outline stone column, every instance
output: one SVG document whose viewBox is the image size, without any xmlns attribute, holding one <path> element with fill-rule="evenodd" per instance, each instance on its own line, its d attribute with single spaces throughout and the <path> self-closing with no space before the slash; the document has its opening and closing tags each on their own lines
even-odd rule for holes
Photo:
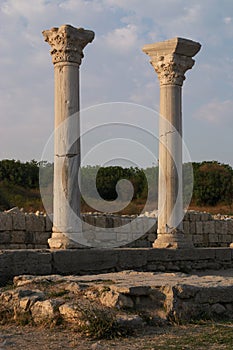
<svg viewBox="0 0 233 350">
<path fill-rule="evenodd" d="M 91 42 L 94 38 L 94 32 L 80 28 L 75 28 L 69 25 L 62 25 L 61 27 L 43 31 L 44 40 L 51 46 L 51 54 L 54 67 L 55 93 L 55 121 L 54 144 L 54 182 L 53 205 L 53 228 L 52 237 L 49 241 L 50 248 L 60 249 L 73 248 L 79 246 L 75 241 L 75 236 L 81 232 L 80 218 L 80 193 L 78 183 L 78 176 L 80 165 L 80 123 L 79 112 L 80 108 L 79 101 L 79 68 L 83 55 L 83 50 L 87 44 Z"/>
<path fill-rule="evenodd" d="M 185 72 L 193 67 L 195 61 L 191 58 L 200 50 L 201 46 L 199 43 L 190 40 L 178 38 L 143 46 L 143 51 L 150 56 L 152 65 L 158 75 L 160 83 L 160 110 L 159 133 L 159 166 L 158 215 L 158 235 L 153 245 L 154 248 L 188 248 L 193 247 L 192 241 L 188 236 L 184 234 L 182 222 L 183 216 L 182 179 L 182 86 L 185 79 Z"/>
</svg>

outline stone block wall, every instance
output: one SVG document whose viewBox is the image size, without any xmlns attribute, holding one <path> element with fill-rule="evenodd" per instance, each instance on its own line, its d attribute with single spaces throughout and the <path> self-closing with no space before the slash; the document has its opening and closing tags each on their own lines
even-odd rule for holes
<svg viewBox="0 0 233 350">
<path fill-rule="evenodd" d="M 101 247 L 103 242 L 105 246 L 114 247 L 115 241 L 119 242 L 121 247 L 142 248 L 150 248 L 157 236 L 157 221 L 155 217 L 142 216 L 138 217 L 137 224 L 134 220 L 135 216 L 119 216 L 107 214 L 83 214 L 83 233 L 86 240 L 90 243 L 94 241 Z M 49 248 L 47 241 L 51 236 L 52 224 L 48 216 L 38 213 L 32 213 L 28 214 L 21 212 L 19 209 L 15 208 L 7 212 L 0 212 L 0 249 L 44 249 Z M 228 247 L 233 241 L 233 218 L 216 219 L 207 213 L 189 211 L 185 215 L 183 222 L 185 233 L 191 235 L 195 247 Z M 127 244 L 127 237 L 131 237 L 132 242 Z M 109 232 L 101 231 L 102 228 L 109 228 Z M 146 232 L 144 235 L 138 238 L 142 232 Z M 119 232 L 116 228 L 119 227 Z"/>
<path fill-rule="evenodd" d="M 27 214 L 16 209 L 5 212 L 0 212 L 0 249 L 41 249 L 48 248 L 48 240 L 51 236 L 52 224 L 48 216 L 33 213 Z"/>
<path fill-rule="evenodd" d="M 233 241 L 233 218 L 227 218 L 215 219 L 210 213 L 202 212 L 187 211 L 184 217 L 183 224 L 185 234 L 191 235 L 195 247 L 228 247 Z M 116 235 L 118 241 L 122 240 L 122 243 L 124 243 L 123 234 L 117 233 L 117 228 L 130 223 L 131 235 L 135 237 L 135 240 L 129 244 L 121 244 L 123 246 L 135 248 L 143 248 L 152 247 L 152 245 L 157 236 L 157 219 L 152 217 L 142 216 L 138 217 L 137 225 L 133 220 L 136 216 L 122 216 L 91 214 L 84 214 L 82 219 L 86 222 L 97 227 L 97 231 L 100 231 L 101 227 L 115 227 Z M 137 238 L 141 232 L 147 232 L 138 239 Z M 94 239 L 93 235 L 95 234 L 94 229 L 91 238 Z M 85 226 L 84 231 L 85 233 Z"/>
</svg>

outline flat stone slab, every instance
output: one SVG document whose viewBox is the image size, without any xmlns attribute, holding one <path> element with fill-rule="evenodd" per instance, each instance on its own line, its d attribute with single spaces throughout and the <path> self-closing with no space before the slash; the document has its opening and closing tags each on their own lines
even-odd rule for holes
<svg viewBox="0 0 233 350">
<path fill-rule="evenodd" d="M 233 269 L 233 249 L 227 248 L 206 248 L 184 249 L 164 249 L 142 248 L 127 248 L 119 249 L 81 249 L 59 250 L 28 250 L 0 250 L 0 283 L 4 283 L 16 276 L 25 274 L 36 275 L 49 275 L 53 274 L 68 275 L 91 275 L 129 270 L 133 270 L 149 272 L 181 272 L 190 273 L 195 271 Z"/>
<path fill-rule="evenodd" d="M 170 286 L 174 286 L 178 284 L 184 284 L 202 287 L 216 287 L 233 285 L 233 269 L 229 269 L 227 270 L 211 270 L 189 274 L 182 273 L 176 272 L 178 273 L 144 272 L 140 272 L 129 270 L 118 272 L 102 274 L 79 276 L 59 276 L 59 279 L 63 279 L 67 281 L 86 282 L 94 283 L 103 281 L 113 281 L 116 285 L 123 286 L 148 286 L 153 287 L 169 285 Z M 27 279 L 27 276 L 24 277 Z"/>
</svg>

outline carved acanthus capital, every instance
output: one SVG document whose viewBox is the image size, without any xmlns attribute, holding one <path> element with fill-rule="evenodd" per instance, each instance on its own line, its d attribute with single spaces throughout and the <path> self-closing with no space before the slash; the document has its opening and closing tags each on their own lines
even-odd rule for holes
<svg viewBox="0 0 233 350">
<path fill-rule="evenodd" d="M 89 30 L 85 30 L 82 28 L 75 28 L 69 25 L 63 25 L 59 28 L 51 28 L 53 29 L 43 31 L 42 33 L 46 42 L 48 42 L 51 48 L 50 52 L 52 56 L 52 60 L 54 64 L 61 62 L 72 62 L 77 63 L 79 66 L 83 57 L 83 50 L 87 44 L 91 42 L 94 38 L 94 32 Z"/>
<path fill-rule="evenodd" d="M 177 37 L 166 41 L 145 45 L 142 50 L 151 57 L 151 64 L 152 64 L 157 74 L 160 81 L 160 85 L 173 85 L 173 84 L 182 86 L 183 82 L 185 78 L 185 72 L 193 67 L 195 61 L 191 58 L 197 54 L 201 47 L 200 43 L 187 39 Z"/>
<path fill-rule="evenodd" d="M 175 54 L 168 54 L 163 56 L 155 56 L 151 57 L 151 63 L 155 70 L 158 75 L 159 80 L 161 85 L 178 85 L 182 86 L 183 82 L 185 79 L 185 73 L 187 70 L 192 68 L 195 62 L 191 57 L 184 56 Z"/>
</svg>

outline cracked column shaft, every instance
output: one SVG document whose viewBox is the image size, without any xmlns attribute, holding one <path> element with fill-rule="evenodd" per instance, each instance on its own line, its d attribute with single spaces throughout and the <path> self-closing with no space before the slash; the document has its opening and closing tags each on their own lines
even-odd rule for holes
<svg viewBox="0 0 233 350">
<path fill-rule="evenodd" d="M 80 165 L 80 123 L 79 112 L 80 108 L 79 101 L 79 68 L 83 55 L 83 48 L 94 39 L 94 32 L 80 28 L 75 28 L 69 25 L 62 25 L 61 27 L 43 31 L 43 35 L 46 41 L 51 47 L 51 54 L 54 67 L 54 97 L 55 121 L 54 144 L 54 182 L 53 205 L 53 228 L 52 237 L 49 241 L 50 248 L 60 249 L 73 248 L 79 246 L 71 237 L 81 232 L 80 221 L 80 192 L 78 184 L 78 177 Z"/>
<path fill-rule="evenodd" d="M 160 83 L 160 110 L 159 133 L 159 163 L 158 216 L 158 228 L 157 232 L 158 236 L 153 245 L 156 248 L 188 248 L 193 246 L 189 237 L 184 234 L 182 222 L 183 216 L 182 173 L 182 86 L 185 79 L 185 72 L 193 66 L 195 61 L 191 58 L 202 48 L 200 44 L 187 39 L 177 38 L 143 46 L 143 51 L 150 56 L 152 65 L 158 75 Z"/>
</svg>

